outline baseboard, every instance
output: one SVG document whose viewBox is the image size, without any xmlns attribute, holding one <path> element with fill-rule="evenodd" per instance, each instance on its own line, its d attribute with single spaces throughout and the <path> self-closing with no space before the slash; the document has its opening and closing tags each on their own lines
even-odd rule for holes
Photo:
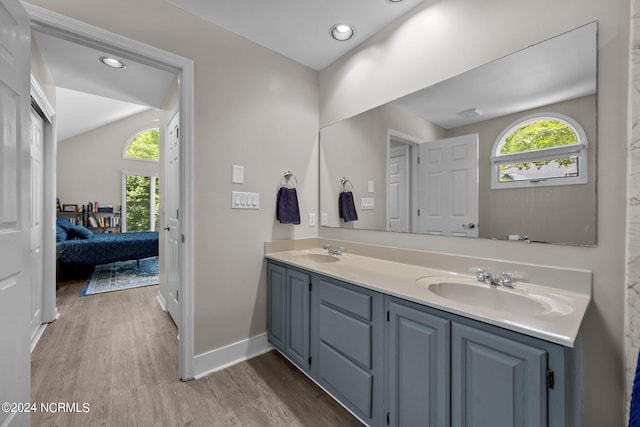
<svg viewBox="0 0 640 427">
<path fill-rule="evenodd" d="M 39 340 L 42 336 L 47 325 L 46 323 L 42 323 L 38 328 L 31 340 L 31 346 L 30 351 L 33 352 Z"/>
<path fill-rule="evenodd" d="M 223 369 L 238 363 L 260 355 L 272 350 L 274 348 L 268 343 L 267 336 L 266 332 L 256 336 L 194 356 L 194 362 L 193 369 L 195 379 L 200 378 L 206 375 Z"/>
<path fill-rule="evenodd" d="M 159 304 L 164 312 L 168 311 L 166 309 L 166 307 L 164 297 L 160 292 L 157 292 L 156 297 L 156 299 Z"/>
</svg>

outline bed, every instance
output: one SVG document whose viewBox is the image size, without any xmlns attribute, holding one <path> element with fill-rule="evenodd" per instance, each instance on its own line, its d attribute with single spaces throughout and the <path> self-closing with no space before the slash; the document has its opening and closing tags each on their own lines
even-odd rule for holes
<svg viewBox="0 0 640 427">
<path fill-rule="evenodd" d="M 158 255 L 159 248 L 158 241 L 158 232 L 137 232 L 115 233 L 95 234 L 86 228 L 65 223 L 59 220 L 57 224 L 57 260 L 62 263 L 68 263 L 80 266 L 91 266 L 119 261 L 138 260 Z"/>
</svg>

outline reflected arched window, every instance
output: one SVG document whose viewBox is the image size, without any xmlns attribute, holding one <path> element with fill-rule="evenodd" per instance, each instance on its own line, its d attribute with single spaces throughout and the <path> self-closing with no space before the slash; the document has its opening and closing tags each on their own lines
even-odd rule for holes
<svg viewBox="0 0 640 427">
<path fill-rule="evenodd" d="M 134 135 L 128 142 L 125 147 L 124 154 L 125 159 L 156 161 L 159 161 L 159 129 L 154 128 L 144 130 Z"/>
<path fill-rule="evenodd" d="M 494 144 L 491 157 L 492 167 L 492 189 L 557 185 L 580 184 L 587 183 L 587 139 L 583 128 L 573 119 L 564 115 L 553 113 L 540 113 L 523 118 L 513 123 L 503 131 Z"/>
</svg>

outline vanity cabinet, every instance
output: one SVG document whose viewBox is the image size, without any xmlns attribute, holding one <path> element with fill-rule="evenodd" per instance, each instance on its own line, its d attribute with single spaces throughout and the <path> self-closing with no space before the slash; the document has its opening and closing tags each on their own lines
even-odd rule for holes
<svg viewBox="0 0 640 427">
<path fill-rule="evenodd" d="M 296 270 L 269 263 L 268 268 L 268 341 L 283 353 L 302 370 L 309 371 L 310 361 L 310 294 L 311 278 L 309 274 Z"/>
<path fill-rule="evenodd" d="M 270 261 L 268 267 L 268 339 L 275 347 L 362 421 L 371 426 L 432 426 L 436 427 L 491 426 L 554 427 L 582 425 L 581 338 L 577 339 L 573 349 L 366 288 Z"/>
</svg>

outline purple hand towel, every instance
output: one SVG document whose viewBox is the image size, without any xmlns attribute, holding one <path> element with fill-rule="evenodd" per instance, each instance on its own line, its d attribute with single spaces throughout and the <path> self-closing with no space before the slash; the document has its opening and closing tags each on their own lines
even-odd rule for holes
<svg viewBox="0 0 640 427">
<path fill-rule="evenodd" d="M 281 187 L 278 191 L 276 205 L 277 208 L 276 217 L 279 222 L 285 224 L 300 224 L 300 215 L 296 188 L 291 188 Z"/>
<path fill-rule="evenodd" d="M 341 192 L 339 196 L 339 215 L 345 222 L 354 221 L 358 220 L 355 204 L 352 192 L 348 191 L 349 192 Z"/>
</svg>

